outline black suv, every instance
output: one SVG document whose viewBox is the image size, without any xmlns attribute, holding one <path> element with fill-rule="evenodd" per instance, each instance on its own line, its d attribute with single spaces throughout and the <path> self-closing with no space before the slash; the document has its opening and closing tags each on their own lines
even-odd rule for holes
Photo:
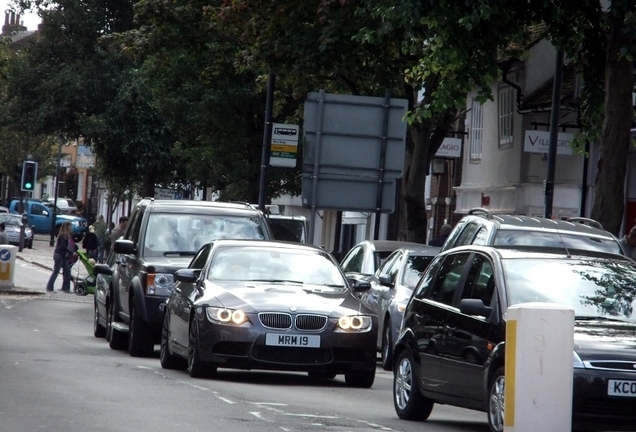
<svg viewBox="0 0 636 432">
<path fill-rule="evenodd" d="M 128 349 L 131 356 L 152 356 L 154 345 L 159 343 L 165 303 L 173 288 L 173 275 L 176 270 L 187 267 L 193 257 L 202 245 L 217 239 L 257 239 L 268 240 L 273 238 L 263 213 L 245 204 L 179 200 L 157 200 L 150 198 L 141 201 L 133 211 L 123 237 L 115 242 L 108 259 L 108 266 L 96 266 L 96 272 L 101 273 L 97 279 L 94 309 L 94 333 L 96 337 L 106 336 L 112 349 Z"/>
<path fill-rule="evenodd" d="M 539 217 L 520 215 L 494 214 L 483 208 L 474 208 L 469 211 L 467 215 L 461 219 L 453 229 L 442 247 L 442 252 L 454 247 L 471 244 L 482 245 L 517 247 L 557 247 L 578 250 L 588 250 L 620 254 L 624 254 L 616 237 L 604 229 L 600 223 L 591 219 L 580 217 L 575 217 L 564 220 L 557 220 Z"/>
<path fill-rule="evenodd" d="M 395 409 L 400 419 L 427 420 L 435 403 L 454 405 L 486 412 L 491 432 L 503 431 L 505 375 L 506 310 L 512 305 L 533 302 L 559 303 L 575 310 L 574 332 L 572 417 L 574 430 L 633 430 L 636 419 L 636 315 L 632 314 L 636 301 L 636 263 L 624 256 L 590 251 L 567 255 L 559 248 L 529 251 L 510 248 L 479 246 L 462 246 L 443 252 L 435 258 L 423 275 L 405 309 L 400 335 L 394 348 L 394 377 L 393 396 Z"/>
</svg>

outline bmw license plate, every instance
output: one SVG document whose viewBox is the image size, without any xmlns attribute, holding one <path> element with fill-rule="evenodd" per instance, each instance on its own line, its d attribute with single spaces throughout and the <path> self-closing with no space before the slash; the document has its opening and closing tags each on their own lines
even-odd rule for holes
<svg viewBox="0 0 636 432">
<path fill-rule="evenodd" d="M 608 396 L 636 397 L 636 381 L 614 380 L 608 380 Z"/>
<path fill-rule="evenodd" d="M 271 346 L 280 346 L 299 347 L 320 348 L 320 336 L 316 335 L 303 335 L 289 334 L 267 333 L 266 336 L 266 345 Z"/>
</svg>

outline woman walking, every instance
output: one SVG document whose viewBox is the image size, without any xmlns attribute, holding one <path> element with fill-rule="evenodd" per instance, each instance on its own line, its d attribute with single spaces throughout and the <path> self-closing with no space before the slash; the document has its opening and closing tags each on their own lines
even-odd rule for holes
<svg viewBox="0 0 636 432">
<path fill-rule="evenodd" d="M 54 284 L 61 268 L 63 273 L 62 292 L 70 292 L 71 273 L 68 258 L 74 256 L 76 251 L 71 248 L 72 242 L 72 234 L 70 222 L 63 222 L 60 228 L 54 252 L 54 268 L 47 285 L 46 292 L 50 292 L 54 291 Z"/>
</svg>

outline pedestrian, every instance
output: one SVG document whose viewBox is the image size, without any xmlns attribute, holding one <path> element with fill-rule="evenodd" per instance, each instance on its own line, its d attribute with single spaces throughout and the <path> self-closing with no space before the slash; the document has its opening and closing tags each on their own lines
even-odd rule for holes
<svg viewBox="0 0 636 432">
<path fill-rule="evenodd" d="M 104 255 L 105 251 L 110 249 L 110 239 L 105 221 L 103 215 L 98 215 L 97 219 L 93 225 L 94 231 L 98 241 L 97 254 L 96 262 L 100 263 L 104 263 Z M 108 248 L 105 247 L 106 239 L 108 235 Z"/>
<path fill-rule="evenodd" d="M 4 222 L 3 222 L 1 223 L 0 224 L 0 245 L 2 245 L 9 244 L 8 236 L 5 230 L 6 227 Z"/>
<path fill-rule="evenodd" d="M 452 230 L 452 226 L 451 225 L 446 223 L 441 226 L 440 231 L 440 235 L 437 237 L 431 240 L 428 244 L 432 246 L 437 246 L 442 247 L 449 235 Z"/>
<path fill-rule="evenodd" d="M 90 258 L 97 259 L 97 251 L 99 243 L 98 238 L 95 232 L 94 226 L 90 224 L 88 231 L 85 235 L 81 246 L 85 249 L 87 254 Z"/>
<path fill-rule="evenodd" d="M 47 292 L 51 292 L 54 291 L 54 284 L 61 269 L 63 273 L 62 292 L 70 292 L 71 274 L 69 260 L 77 255 L 71 246 L 73 244 L 71 226 L 70 222 L 67 221 L 62 223 L 58 235 L 53 257 L 54 259 L 54 268 L 46 287 Z"/>
<path fill-rule="evenodd" d="M 633 260 L 636 260 L 636 226 L 631 228 L 628 234 L 619 240 L 619 244 L 623 251 L 625 255 Z"/>
<path fill-rule="evenodd" d="M 128 220 L 128 216 L 121 216 L 119 219 L 119 224 L 115 227 L 112 230 L 110 235 L 111 241 L 111 247 L 113 247 L 116 240 L 123 236 Z"/>
</svg>

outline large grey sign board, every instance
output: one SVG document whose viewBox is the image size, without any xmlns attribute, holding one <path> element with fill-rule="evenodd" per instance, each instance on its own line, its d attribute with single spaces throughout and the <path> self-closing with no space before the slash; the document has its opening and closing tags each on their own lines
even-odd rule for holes
<svg viewBox="0 0 636 432">
<path fill-rule="evenodd" d="M 345 177 L 331 174 L 325 174 L 320 177 L 320 183 L 317 189 L 317 201 L 326 208 L 334 210 L 351 210 L 375 212 L 377 208 L 377 200 L 378 186 L 377 179 L 349 176 Z M 396 180 L 390 180 L 383 183 L 381 211 L 390 212 L 394 209 L 396 197 Z M 302 207 L 311 207 L 312 193 L 312 178 L 310 174 L 302 173 Z"/>
<path fill-rule="evenodd" d="M 408 101 L 404 99 L 329 94 L 322 92 L 308 93 L 304 114 L 304 140 L 302 198 L 304 206 L 319 209 L 334 209 L 368 211 L 393 212 L 395 207 L 395 180 L 402 176 L 407 125 L 403 120 L 408 108 Z M 381 209 L 377 205 L 378 197 L 381 201 Z"/>
</svg>

